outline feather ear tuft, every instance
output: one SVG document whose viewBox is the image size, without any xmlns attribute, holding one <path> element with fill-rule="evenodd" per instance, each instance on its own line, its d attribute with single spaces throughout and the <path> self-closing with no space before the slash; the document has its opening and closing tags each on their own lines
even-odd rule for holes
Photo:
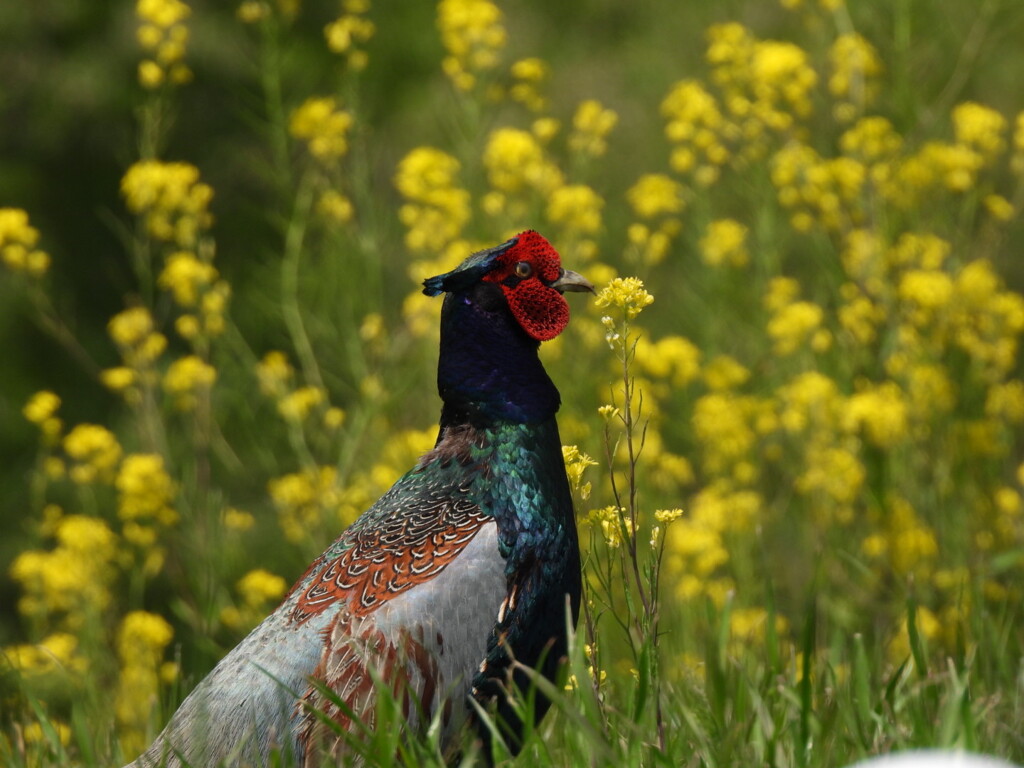
<svg viewBox="0 0 1024 768">
<path fill-rule="evenodd" d="M 482 279 L 494 266 L 499 257 L 511 248 L 515 246 L 519 238 L 515 237 L 500 245 L 474 253 L 466 259 L 455 269 L 443 274 L 428 278 L 423 281 L 423 294 L 433 297 L 445 292 L 450 292 L 467 288 Z"/>
</svg>

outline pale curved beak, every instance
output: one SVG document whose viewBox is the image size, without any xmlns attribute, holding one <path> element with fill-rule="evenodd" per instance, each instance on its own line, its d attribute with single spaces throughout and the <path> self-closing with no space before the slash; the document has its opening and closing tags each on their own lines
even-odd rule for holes
<svg viewBox="0 0 1024 768">
<path fill-rule="evenodd" d="M 549 285 L 560 292 L 572 291 L 570 292 L 587 292 L 596 293 L 593 285 L 580 274 L 571 270 L 562 269 L 561 273 L 558 279 Z"/>
</svg>

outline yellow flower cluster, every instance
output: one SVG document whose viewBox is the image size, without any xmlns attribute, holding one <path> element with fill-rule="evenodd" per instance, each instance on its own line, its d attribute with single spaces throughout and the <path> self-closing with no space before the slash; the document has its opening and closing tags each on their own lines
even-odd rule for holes
<svg viewBox="0 0 1024 768">
<path fill-rule="evenodd" d="M 63 421 L 56 415 L 62 400 L 52 391 L 43 390 L 34 394 L 23 408 L 22 413 L 29 422 L 38 426 L 46 442 L 51 443 L 58 439 L 63 427 Z"/>
<path fill-rule="evenodd" d="M 251 530 L 255 525 L 255 517 L 250 513 L 233 507 L 229 507 L 223 510 L 222 517 L 222 522 L 226 530 L 242 533 Z"/>
<path fill-rule="evenodd" d="M 685 337 L 674 335 L 665 336 L 656 341 L 651 341 L 647 333 L 637 337 L 634 350 L 636 365 L 647 375 L 656 380 L 667 381 L 673 389 L 681 389 L 699 377 L 701 353 L 698 347 Z"/>
<path fill-rule="evenodd" d="M 241 604 L 225 607 L 220 614 L 221 622 L 232 629 L 246 631 L 263 619 L 272 601 L 279 600 L 284 594 L 288 586 L 284 579 L 264 569 L 255 569 L 244 575 L 236 584 L 236 592 L 239 596 Z"/>
<path fill-rule="evenodd" d="M 591 510 L 588 515 L 586 520 L 601 536 L 608 548 L 617 549 L 623 545 L 623 535 L 635 536 L 636 532 L 633 521 L 629 517 L 626 509 L 613 505 L 602 508 Z"/>
<path fill-rule="evenodd" d="M 81 654 L 78 639 L 75 635 L 67 632 L 54 632 L 41 640 L 38 644 L 9 646 L 0 650 L 0 656 L 25 678 L 56 677 L 61 678 L 61 684 L 67 685 L 67 677 L 81 674 L 88 669 L 88 660 Z"/>
<path fill-rule="evenodd" d="M 712 68 L 712 80 L 723 90 L 725 106 L 738 124 L 745 141 L 757 144 L 764 130 L 785 131 L 794 129 L 796 119 L 808 116 L 811 111 L 811 90 L 817 82 L 817 75 L 808 63 L 806 53 L 793 43 L 770 40 L 758 40 L 748 29 L 737 23 L 723 23 L 708 28 L 707 60 Z"/>
<path fill-rule="evenodd" d="M 154 386 L 158 380 L 154 365 L 166 349 L 167 338 L 156 330 L 153 318 L 149 310 L 143 307 L 132 307 L 114 316 L 108 323 L 108 333 L 119 349 L 124 365 L 119 367 L 105 370 L 102 375 L 103 383 L 109 388 L 122 394 L 129 403 L 136 404 L 141 401 L 143 389 Z"/>
<path fill-rule="evenodd" d="M 294 369 L 283 352 L 274 350 L 266 353 L 256 367 L 256 373 L 261 393 L 268 396 L 278 397 L 284 394 L 287 390 L 294 373 Z"/>
<path fill-rule="evenodd" d="M 354 213 L 354 208 L 351 200 L 336 189 L 327 189 L 320 194 L 316 204 L 317 213 L 330 223 L 344 224 L 352 220 Z"/>
<path fill-rule="evenodd" d="M 139 22 L 137 38 L 147 57 L 138 66 L 138 79 L 145 88 L 154 89 L 168 82 L 181 85 L 191 80 L 192 72 L 184 62 L 186 46 L 189 34 L 185 21 L 192 11 L 183 0 L 137 0 L 136 12 Z"/>
<path fill-rule="evenodd" d="M 374 23 L 366 17 L 370 9 L 370 0 L 342 0 L 343 14 L 326 26 L 324 32 L 328 48 L 335 53 L 344 56 L 352 69 L 358 71 L 363 70 L 368 62 L 368 56 L 365 50 L 360 47 L 371 39 L 376 29 Z"/>
<path fill-rule="evenodd" d="M 163 661 L 166 648 L 173 639 L 173 627 L 159 615 L 144 611 L 133 611 L 125 615 L 118 630 L 116 647 L 120 665 L 120 672 L 114 703 L 114 712 L 121 729 L 122 746 L 126 753 L 135 754 L 144 749 L 147 744 L 154 714 L 158 709 L 159 696 L 162 685 L 174 681 L 178 672 L 176 664 Z"/>
<path fill-rule="evenodd" d="M 684 189 L 680 184 L 665 174 L 645 174 L 627 191 L 626 197 L 635 214 L 642 219 L 648 220 L 663 216 L 678 216 L 685 209 Z"/>
<path fill-rule="evenodd" d="M 730 561 L 726 541 L 731 532 L 746 530 L 759 513 L 762 503 L 758 494 L 750 491 L 729 490 L 723 486 L 713 485 L 700 490 L 691 500 L 689 514 L 680 517 L 669 527 L 665 537 L 665 560 L 667 572 L 676 577 L 674 585 L 676 595 L 684 601 L 703 596 L 710 597 L 717 605 L 722 605 L 735 587 L 733 579 L 723 573 L 723 567 Z"/>
<path fill-rule="evenodd" d="M 601 157 L 607 150 L 607 137 L 615 126 L 618 120 L 618 115 L 613 111 L 604 107 L 599 101 L 591 99 L 583 101 L 579 104 L 573 117 L 573 129 L 568 138 L 569 146 L 572 151 L 593 157 Z"/>
<path fill-rule="evenodd" d="M 676 84 L 662 102 L 661 112 L 666 121 L 665 133 L 669 141 L 674 145 L 668 161 L 673 171 L 691 177 L 698 186 L 706 187 L 718 180 L 722 168 L 730 159 L 729 143 L 737 138 L 736 127 L 723 116 L 717 100 L 696 80 L 685 80 Z"/>
<path fill-rule="evenodd" d="M 288 421 L 301 422 L 308 418 L 311 412 L 327 401 L 327 394 L 323 389 L 318 387 L 307 386 L 298 388 L 279 399 L 277 405 L 278 411 L 284 419 Z"/>
<path fill-rule="evenodd" d="M 880 78 L 883 72 L 881 60 L 871 43 L 858 33 L 849 33 L 838 36 L 829 49 L 828 55 L 831 72 L 828 82 L 829 91 L 836 101 L 833 112 L 838 122 L 850 122 L 862 114 L 874 104 L 880 89 Z"/>
<path fill-rule="evenodd" d="M 116 575 L 115 563 L 118 556 L 117 537 L 101 519 L 83 515 L 59 515 L 52 522 L 55 545 L 52 550 L 28 550 L 20 553 L 11 565 L 10 575 L 21 587 L 23 594 L 18 603 L 18 610 L 22 615 L 36 619 L 47 619 L 47 626 L 61 625 L 73 631 L 82 627 L 88 620 L 107 608 L 111 600 L 110 588 Z"/>
<path fill-rule="evenodd" d="M 320 423 L 330 430 L 336 430 L 344 423 L 345 415 L 343 410 L 329 404 L 328 395 L 323 388 L 311 386 L 293 387 L 295 371 L 284 353 L 276 350 L 266 353 L 256 367 L 256 374 L 260 390 L 264 395 L 275 399 L 278 412 L 286 421 L 300 426 L 316 413 L 320 418 Z"/>
<path fill-rule="evenodd" d="M 909 409 L 906 397 L 899 385 L 892 381 L 886 381 L 879 384 L 862 383 L 861 389 L 849 397 L 843 410 L 843 426 L 846 431 L 855 432 L 862 430 L 869 443 L 884 449 L 891 448 L 908 436 Z"/>
<path fill-rule="evenodd" d="M 582 184 L 560 186 L 553 191 L 548 200 L 546 215 L 548 220 L 555 225 L 559 225 L 564 236 L 563 241 L 573 240 L 577 237 L 597 234 L 601 226 L 601 212 L 605 201 L 590 187 Z M 585 258 L 591 257 L 596 251 L 596 244 L 591 242 L 582 252 L 578 249 L 569 255 L 579 255 Z M 567 246 L 563 244 L 562 251 L 571 251 Z"/>
<path fill-rule="evenodd" d="M 289 125 L 289 132 L 295 138 L 305 142 L 309 153 L 319 161 L 328 164 L 335 163 L 348 152 L 347 136 L 353 121 L 352 114 L 342 109 L 334 97 L 310 97 L 292 113 Z"/>
<path fill-rule="evenodd" d="M 498 128 L 489 135 L 482 157 L 490 185 L 494 190 L 484 198 L 484 209 L 493 216 L 502 213 L 514 218 L 522 217 L 530 210 L 530 193 L 537 193 L 543 196 L 549 195 L 565 183 L 562 172 L 548 156 L 540 139 L 529 131 L 512 128 Z"/>
<path fill-rule="evenodd" d="M 756 607 L 734 608 L 729 613 L 729 624 L 731 639 L 730 646 L 730 653 L 738 656 L 748 652 L 751 645 L 760 646 L 764 644 L 769 624 L 769 614 L 764 608 Z M 783 616 L 774 616 L 773 628 L 776 636 L 782 636 L 789 630 L 789 624 Z"/>
<path fill-rule="evenodd" d="M 326 521 L 335 525 L 342 495 L 337 483 L 337 470 L 333 467 L 324 466 L 289 474 L 269 480 L 268 491 L 278 512 L 279 524 L 287 540 L 294 543 L 306 541 L 310 534 L 318 530 Z"/>
<path fill-rule="evenodd" d="M 863 188 L 868 175 L 864 164 L 852 158 L 843 156 L 828 159 L 820 157 L 814 149 L 801 143 L 792 143 L 777 152 L 772 161 L 772 181 L 776 187 L 781 204 L 791 211 L 791 224 L 796 231 L 805 232 L 819 225 L 830 231 L 842 231 L 851 229 L 861 224 L 865 218 L 863 203 Z"/>
<path fill-rule="evenodd" d="M 193 165 L 177 162 L 167 163 L 155 160 L 142 160 L 132 165 L 121 180 L 121 190 L 130 211 L 143 218 L 147 232 L 154 238 L 187 249 L 195 247 L 200 234 L 211 226 L 213 219 L 208 209 L 214 193 L 209 186 L 201 182 L 198 169 Z"/>
<path fill-rule="evenodd" d="M 196 305 L 202 290 L 214 282 L 218 276 L 218 272 L 211 264 L 200 261 L 191 251 L 178 251 L 168 256 L 158 282 L 161 288 L 169 291 L 181 307 L 192 307 Z"/>
<path fill-rule="evenodd" d="M 217 378 L 216 369 L 196 355 L 188 355 L 173 361 L 164 375 L 163 384 L 165 391 L 173 397 L 177 408 L 184 411 L 193 410 L 196 406 L 197 398 L 208 394 Z"/>
<path fill-rule="evenodd" d="M 755 426 L 757 422 L 756 416 L 763 407 L 758 399 L 723 388 L 703 395 L 695 402 L 691 419 L 695 435 L 704 445 L 702 463 L 706 470 L 715 475 L 729 476 L 740 475 L 740 479 L 744 484 L 751 480 L 750 463 L 758 435 Z"/>
<path fill-rule="evenodd" d="M 50 258 L 48 254 L 36 248 L 39 238 L 39 231 L 30 225 L 28 215 L 23 209 L 13 208 L 0 208 L 0 260 L 9 270 L 26 274 L 32 277 L 41 277 L 50 267 Z"/>
<path fill-rule="evenodd" d="M 428 147 L 419 147 L 409 152 L 399 163 L 394 181 L 396 188 L 407 201 L 399 208 L 399 218 L 407 230 L 404 242 L 412 252 L 440 253 L 450 243 L 458 238 L 470 217 L 470 194 L 458 185 L 459 161 L 441 150 Z"/>
<path fill-rule="evenodd" d="M 582 479 L 583 473 L 588 467 L 597 466 L 597 462 L 574 445 L 563 445 L 562 450 L 567 476 L 574 491 L 578 493 L 581 499 L 585 500 L 589 498 L 592 488 L 590 481 L 584 483 Z"/>
<path fill-rule="evenodd" d="M 150 577 L 161 570 L 164 562 L 164 551 L 157 544 L 160 527 L 174 526 L 178 519 L 178 514 L 171 505 L 176 491 L 175 485 L 165 469 L 163 458 L 155 454 L 130 454 L 124 458 L 115 481 L 115 487 L 118 492 L 118 515 L 123 524 L 122 537 L 143 552 L 143 572 Z"/>
<path fill-rule="evenodd" d="M 680 217 L 686 206 L 685 188 L 666 174 L 643 174 L 626 193 L 626 198 L 635 215 L 643 221 L 632 223 L 628 229 L 629 242 L 638 250 L 640 262 L 649 265 L 655 265 L 661 262 L 669 251 L 673 239 L 682 228 Z"/>
<path fill-rule="evenodd" d="M 709 223 L 706 235 L 700 241 L 701 256 L 704 263 L 714 267 L 725 265 L 736 267 L 745 267 L 749 261 L 749 254 L 747 250 L 746 243 L 748 228 L 740 222 L 730 219 L 720 219 Z"/>
<path fill-rule="evenodd" d="M 217 269 L 211 264 L 208 256 L 198 256 L 194 251 L 176 251 L 167 256 L 163 269 L 158 278 L 158 286 L 171 294 L 176 304 L 185 311 L 175 320 L 175 329 L 181 337 L 189 341 L 194 341 L 202 336 L 211 337 L 219 336 L 225 329 L 225 315 L 231 292 L 229 284 L 220 278 Z M 202 249 L 204 253 L 210 249 Z"/>
<path fill-rule="evenodd" d="M 506 42 L 506 34 L 500 9 L 489 0 L 441 0 L 437 7 L 437 23 L 446 55 L 442 61 L 442 68 L 458 90 L 471 91 L 477 83 L 478 76 L 498 67 L 500 53 Z"/>
<path fill-rule="evenodd" d="M 598 293 L 595 302 L 597 306 L 602 308 L 614 307 L 622 310 L 627 320 L 631 320 L 637 317 L 642 310 L 654 302 L 654 297 L 645 289 L 642 281 L 636 277 L 614 278 Z"/>
<path fill-rule="evenodd" d="M 978 155 L 980 163 L 985 166 L 991 165 L 1004 151 L 1006 147 L 1005 135 L 1008 127 L 1006 119 L 995 110 L 975 102 L 966 102 L 958 105 L 952 110 L 951 117 L 955 140 L 957 144 L 967 147 Z"/>
<path fill-rule="evenodd" d="M 820 306 L 808 301 L 781 301 L 773 288 L 786 278 L 775 278 L 770 285 L 765 304 L 773 312 L 766 327 L 767 336 L 773 341 L 773 353 L 780 357 L 787 357 L 807 345 L 816 352 L 825 351 L 831 344 L 831 333 L 823 327 L 824 312 Z"/>
<path fill-rule="evenodd" d="M 907 500 L 892 494 L 887 501 L 884 518 L 880 523 L 884 532 L 870 535 L 862 543 L 862 551 L 871 558 L 887 557 L 895 573 L 903 576 L 915 574 L 919 577 L 926 576 L 932 571 L 931 565 L 939 550 L 935 535 L 931 528 L 923 522 Z"/>
<path fill-rule="evenodd" d="M 65 453 L 73 463 L 68 473 L 74 482 L 82 485 L 96 482 L 112 482 L 115 470 L 121 458 L 122 449 L 115 435 L 103 426 L 91 424 L 78 424 L 64 438 L 62 443 Z"/>
<path fill-rule="evenodd" d="M 547 101 L 540 92 L 540 87 L 548 78 L 550 73 L 548 65 L 539 58 L 532 57 L 518 60 L 511 65 L 510 72 L 513 81 L 509 89 L 509 95 L 512 100 L 521 103 L 529 110 L 535 112 L 541 112 L 547 105 Z"/>
</svg>

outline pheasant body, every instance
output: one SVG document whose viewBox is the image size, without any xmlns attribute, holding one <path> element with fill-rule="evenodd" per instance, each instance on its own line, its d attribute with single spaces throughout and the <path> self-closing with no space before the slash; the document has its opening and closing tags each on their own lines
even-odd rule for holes
<svg viewBox="0 0 1024 768">
<path fill-rule="evenodd" d="M 423 730 L 435 716 L 440 722 L 442 748 L 456 748 L 469 721 L 486 747 L 490 732 L 477 722 L 471 699 L 496 710 L 516 750 L 523 726 L 504 694 L 509 682 L 526 689 L 528 680 L 512 659 L 553 678 L 566 648 L 566 616 L 577 619 L 581 587 L 579 548 L 555 415 L 560 397 L 536 355 L 540 340 L 557 334 L 569 319 L 561 290 L 589 289 L 587 281 L 560 268 L 556 251 L 539 235 L 528 231 L 499 247 L 470 256 L 458 269 L 425 282 L 427 294 L 447 293 L 442 313 L 438 384 L 443 403 L 438 439 L 434 447 L 311 565 L 275 612 L 229 653 L 186 699 L 154 745 L 136 761 L 135 766 L 179 765 L 179 754 L 194 766 L 267 765 L 276 750 L 303 766 L 322 765 L 325 757 L 339 758 L 345 747 L 323 716 L 349 731 L 374 727 L 376 690 L 382 683 L 395 694 L 411 731 Z M 538 700 L 536 716 L 541 717 L 548 704 Z"/>
</svg>

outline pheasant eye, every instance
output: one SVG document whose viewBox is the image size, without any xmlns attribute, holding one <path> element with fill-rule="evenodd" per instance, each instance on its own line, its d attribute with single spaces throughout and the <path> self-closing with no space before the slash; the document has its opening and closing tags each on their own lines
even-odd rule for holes
<svg viewBox="0 0 1024 768">
<path fill-rule="evenodd" d="M 531 276 L 533 272 L 533 267 L 529 262 L 523 261 L 519 261 L 515 266 L 514 270 L 516 275 L 521 278 L 527 278 Z"/>
</svg>

